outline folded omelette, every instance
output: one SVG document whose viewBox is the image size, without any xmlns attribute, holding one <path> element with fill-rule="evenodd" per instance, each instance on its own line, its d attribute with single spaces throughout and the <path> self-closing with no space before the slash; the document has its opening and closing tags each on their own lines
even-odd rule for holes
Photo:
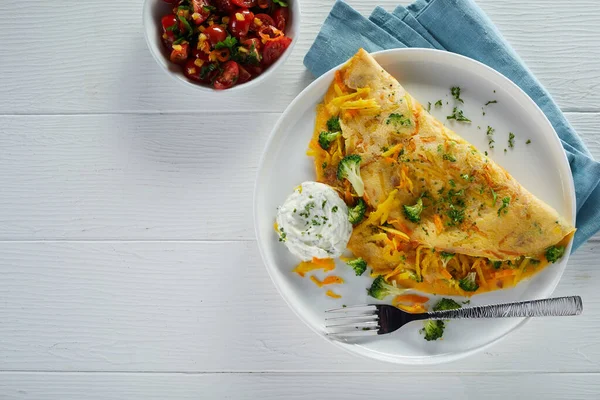
<svg viewBox="0 0 600 400">
<path fill-rule="evenodd" d="M 467 295 L 511 286 L 540 270 L 562 254 L 575 229 L 555 210 L 526 190 L 505 170 L 468 142 L 437 120 L 365 51 L 361 50 L 337 72 L 323 103 L 318 106 L 315 132 L 309 146 L 309 155 L 314 157 L 317 180 L 335 188 L 351 208 L 362 200 L 367 205 L 367 212 L 363 220 L 355 225 L 348 247 L 358 257 L 362 257 L 373 271 L 373 276 L 383 275 L 387 282 L 432 293 Z M 360 196 L 347 179 L 340 179 L 338 167 L 341 160 L 350 155 L 360 155 L 360 173 L 364 186 Z M 332 119 L 339 120 L 340 135 L 328 145 L 319 142 L 321 132 L 330 130 Z M 466 278 L 471 278 L 471 285 L 464 285 Z"/>
</svg>

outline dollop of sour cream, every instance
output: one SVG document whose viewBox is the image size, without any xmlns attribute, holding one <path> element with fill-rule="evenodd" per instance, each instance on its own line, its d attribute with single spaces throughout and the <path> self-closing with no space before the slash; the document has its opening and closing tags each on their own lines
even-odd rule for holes
<svg viewBox="0 0 600 400">
<path fill-rule="evenodd" d="M 327 185 L 316 182 L 304 182 L 289 196 L 278 210 L 276 221 L 280 240 L 286 245 L 290 252 L 304 261 L 309 261 L 314 257 L 322 259 L 339 257 L 345 250 L 352 232 L 352 225 L 349 221 L 347 206 L 334 189 Z"/>
</svg>

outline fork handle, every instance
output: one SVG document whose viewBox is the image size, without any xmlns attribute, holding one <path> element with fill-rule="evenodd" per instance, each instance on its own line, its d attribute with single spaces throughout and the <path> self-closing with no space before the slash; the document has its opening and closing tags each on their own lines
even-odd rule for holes
<svg viewBox="0 0 600 400">
<path fill-rule="evenodd" d="M 521 317 L 565 316 L 570 316 L 582 314 L 583 306 L 581 297 L 577 296 L 563 297 L 493 305 L 472 307 L 453 310 L 441 311 L 427 313 L 427 319 L 439 320 L 452 319 L 475 318 L 498 318 Z"/>
</svg>

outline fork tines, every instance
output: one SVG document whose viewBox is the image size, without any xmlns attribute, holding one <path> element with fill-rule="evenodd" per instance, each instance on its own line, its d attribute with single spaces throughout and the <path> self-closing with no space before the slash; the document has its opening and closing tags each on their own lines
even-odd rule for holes
<svg viewBox="0 0 600 400">
<path fill-rule="evenodd" d="M 333 309 L 325 311 L 327 317 L 325 317 L 327 334 L 332 336 L 349 337 L 360 337 L 377 335 L 379 328 L 379 318 L 376 305 L 358 305 L 354 306 Z M 331 317 L 328 315 L 336 315 Z"/>
</svg>

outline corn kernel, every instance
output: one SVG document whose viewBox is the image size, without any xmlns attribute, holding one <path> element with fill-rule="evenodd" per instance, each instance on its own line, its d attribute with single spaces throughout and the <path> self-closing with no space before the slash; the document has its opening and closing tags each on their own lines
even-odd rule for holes
<svg viewBox="0 0 600 400">
<path fill-rule="evenodd" d="M 204 41 L 208 39 L 207 35 L 203 33 L 201 33 L 198 38 L 199 38 L 199 41 Z"/>
<path fill-rule="evenodd" d="M 202 25 L 199 27 L 199 31 L 201 32 L 204 32 L 206 28 Z"/>
<path fill-rule="evenodd" d="M 162 35 L 163 40 L 164 39 L 167 39 L 168 37 L 166 33 Z"/>
<path fill-rule="evenodd" d="M 192 18 L 195 22 L 196 21 L 201 17 L 199 13 L 195 12 L 192 14 Z"/>
<path fill-rule="evenodd" d="M 258 18 L 254 18 L 254 24 L 259 27 L 263 25 L 263 22 L 259 19 Z"/>
<path fill-rule="evenodd" d="M 230 18 L 226 16 L 222 18 L 222 23 L 227 24 L 229 23 L 230 19 Z"/>
<path fill-rule="evenodd" d="M 238 51 L 244 53 L 248 53 L 248 49 L 245 48 L 240 46 L 238 49 Z"/>
<path fill-rule="evenodd" d="M 244 15 L 241 13 L 237 13 L 235 14 L 236 20 L 240 21 L 244 21 L 245 19 Z"/>
<path fill-rule="evenodd" d="M 173 50 L 180 51 L 182 50 L 182 46 L 178 44 L 176 45 L 174 45 L 172 46 Z"/>
<path fill-rule="evenodd" d="M 202 67 L 204 63 L 204 61 L 200 59 L 196 59 L 194 62 L 194 64 L 198 67 Z"/>
</svg>

